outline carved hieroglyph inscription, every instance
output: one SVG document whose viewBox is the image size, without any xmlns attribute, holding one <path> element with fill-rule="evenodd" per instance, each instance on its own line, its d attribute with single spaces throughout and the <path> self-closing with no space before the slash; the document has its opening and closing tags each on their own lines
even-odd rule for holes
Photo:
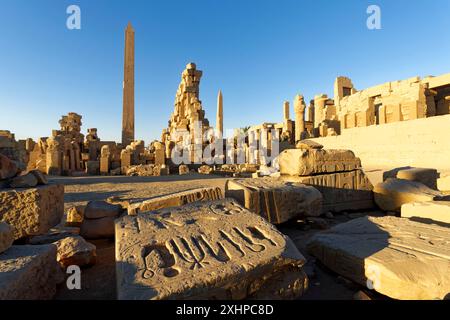
<svg viewBox="0 0 450 320">
<path fill-rule="evenodd" d="M 300 215 L 309 216 L 319 216 L 322 212 L 322 196 L 320 192 L 312 186 L 308 186 L 298 183 L 285 182 L 274 178 L 264 177 L 265 178 L 243 179 L 231 180 L 227 182 L 226 189 L 226 196 L 234 198 L 246 208 L 257 214 L 262 216 L 272 223 L 279 224 L 287 221 Z"/>
<path fill-rule="evenodd" d="M 267 281 L 276 274 L 279 278 L 280 273 L 294 274 L 304 282 L 304 275 L 301 268 L 305 260 L 290 240 L 262 218 L 250 212 L 231 199 L 193 203 L 180 207 L 157 210 L 151 215 L 143 213 L 135 216 L 126 216 L 116 221 L 116 259 L 119 299 L 172 299 L 195 298 L 244 298 L 254 293 Z M 296 295 L 301 293 L 303 286 Z"/>
<path fill-rule="evenodd" d="M 220 187 L 214 188 L 200 188 L 171 194 L 162 196 L 158 196 L 141 202 L 130 205 L 128 209 L 128 214 L 133 215 L 142 212 L 156 210 L 169 207 L 174 207 L 184 205 L 190 203 L 201 201 L 206 201 L 223 199 L 223 193 Z"/>
</svg>

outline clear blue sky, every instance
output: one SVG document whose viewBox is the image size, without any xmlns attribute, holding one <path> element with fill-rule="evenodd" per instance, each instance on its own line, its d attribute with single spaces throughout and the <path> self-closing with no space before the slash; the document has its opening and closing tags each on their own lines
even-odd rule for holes
<svg viewBox="0 0 450 320">
<path fill-rule="evenodd" d="M 417 75 L 435 75 L 450 72 L 450 0 L 418 1 L 394 0 L 384 1 L 344 0 L 340 1 L 258 0 L 133 1 L 105 0 L 66 1 L 62 0 L 0 0 L 0 129 L 12 130 L 18 138 L 48 136 L 52 129 L 58 129 L 60 116 L 72 111 L 83 115 L 83 134 L 89 127 L 98 127 L 100 139 L 119 141 L 121 134 L 124 29 L 130 20 L 136 30 L 136 137 L 148 141 L 159 137 L 173 110 L 174 95 L 180 80 L 180 73 L 188 62 L 193 61 L 203 73 L 200 94 L 207 116 L 214 125 L 217 93 L 220 87 L 224 95 L 225 129 L 266 122 L 282 121 L 282 101 L 291 100 L 298 93 L 304 94 L 307 100 L 322 92 L 332 96 L 334 78 L 339 75 L 350 76 L 357 89 Z M 366 9 L 369 4 L 378 4 L 382 10 L 382 30 L 371 31 L 366 28 Z M 71 4 L 80 5 L 82 13 L 82 30 L 67 30 L 66 25 L 66 7 Z"/>
</svg>

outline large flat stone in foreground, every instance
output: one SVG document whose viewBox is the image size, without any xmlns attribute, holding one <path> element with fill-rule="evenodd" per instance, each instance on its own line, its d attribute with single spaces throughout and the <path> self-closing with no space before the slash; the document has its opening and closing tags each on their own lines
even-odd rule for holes
<svg viewBox="0 0 450 320">
<path fill-rule="evenodd" d="M 302 294 L 308 282 L 302 268 L 305 260 L 289 238 L 279 232 L 263 218 L 250 212 L 231 199 L 193 203 L 180 207 L 163 209 L 149 213 L 142 213 L 135 216 L 126 216 L 116 220 L 116 267 L 118 299 L 239 299 L 256 297 L 261 298 L 295 298 Z"/>
<path fill-rule="evenodd" d="M 56 291 L 56 246 L 52 245 L 20 245 L 11 247 L 5 252 L 0 255 L 0 300 L 30 300 L 51 299 L 54 295 Z"/>
<path fill-rule="evenodd" d="M 376 218 L 372 217 L 364 217 L 337 226 L 325 232 L 317 234 L 308 242 L 308 250 L 324 264 L 332 270 L 343 276 L 356 282 L 374 289 L 380 293 L 395 299 L 440 299 L 449 298 L 450 286 L 450 229 L 434 225 L 415 222 L 408 219 L 393 217 Z"/>
<path fill-rule="evenodd" d="M 49 229 L 60 222 L 64 212 L 64 185 L 50 184 L 49 185 L 39 186 L 35 188 L 21 189 L 7 189 L 0 191 L 0 220 L 12 225 L 15 229 L 14 237 L 17 239 L 27 236 L 38 235 L 46 233 Z"/>
<path fill-rule="evenodd" d="M 229 180 L 226 185 L 226 196 L 236 199 L 243 206 L 253 212 L 265 218 L 270 222 L 276 224 L 282 223 L 299 216 L 319 216 L 322 212 L 322 194 L 312 186 L 308 186 L 298 183 L 285 182 L 275 178 L 265 177 L 263 178 L 243 179 Z"/>
<path fill-rule="evenodd" d="M 450 224 L 450 201 L 429 201 L 427 202 L 419 202 L 409 203 L 402 205 L 401 210 L 401 216 L 405 218 L 409 218 L 414 219 L 418 221 L 420 220 L 434 222 L 440 222 Z"/>
</svg>

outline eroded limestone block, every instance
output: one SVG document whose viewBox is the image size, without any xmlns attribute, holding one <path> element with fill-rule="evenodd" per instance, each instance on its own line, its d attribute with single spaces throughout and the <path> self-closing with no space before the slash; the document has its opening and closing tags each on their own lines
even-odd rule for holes
<svg viewBox="0 0 450 320">
<path fill-rule="evenodd" d="M 373 186 L 362 169 L 344 172 L 329 174 L 325 174 L 302 177 L 298 176 L 281 176 L 281 179 L 285 181 L 296 182 L 312 186 L 321 192 L 323 197 L 322 212 L 325 213 L 329 211 L 339 212 L 349 210 L 359 210 L 370 209 L 374 207 L 373 194 L 372 190 Z"/>
<path fill-rule="evenodd" d="M 338 225 L 327 231 L 314 235 L 308 244 L 308 250 L 325 265 L 335 272 L 362 285 L 372 288 L 378 292 L 395 299 L 415 300 L 442 299 L 447 298 L 450 291 L 450 275 L 448 271 L 450 266 L 450 228 L 416 222 L 406 219 L 394 217 L 364 217 L 342 224 Z"/>
<path fill-rule="evenodd" d="M 10 248 L 14 240 L 14 229 L 9 224 L 2 222 L 0 222 L 0 254 L 4 252 Z"/>
<path fill-rule="evenodd" d="M 118 217 L 122 211 L 122 207 L 119 205 L 109 203 L 105 201 L 90 201 L 87 205 L 84 211 L 84 219 L 97 219 L 107 217 Z"/>
<path fill-rule="evenodd" d="M 418 221 L 429 222 L 440 222 L 450 224 L 450 201 L 428 201 L 426 202 L 416 202 L 403 204 L 401 207 L 401 217 L 408 218 Z"/>
<path fill-rule="evenodd" d="M 396 179 L 389 178 L 385 182 L 377 184 L 374 189 L 374 196 L 376 204 L 384 211 L 393 211 L 400 212 L 401 206 L 406 203 L 439 200 L 450 200 L 450 196 L 446 196 L 441 192 L 431 189 L 423 184 L 418 182 L 400 179 Z"/>
<path fill-rule="evenodd" d="M 398 171 L 397 176 L 398 179 L 402 179 L 407 180 L 419 182 L 434 190 L 437 190 L 437 185 L 438 173 L 436 169 L 426 168 L 409 168 L 411 169 L 406 169 Z"/>
<path fill-rule="evenodd" d="M 43 186 L 37 186 L 36 188 L 22 189 L 7 189 L 0 192 L 0 220 L 12 225 L 15 229 L 14 235 L 15 239 L 27 236 L 38 235 L 46 233 L 50 228 L 56 225 L 60 222 L 64 212 L 64 185 L 50 184 Z"/>
<path fill-rule="evenodd" d="M 83 238 L 90 239 L 99 239 L 114 238 L 114 221 L 117 217 L 103 217 L 105 218 L 93 219 L 84 219 L 80 229 L 80 234 Z"/>
<path fill-rule="evenodd" d="M 275 227 L 261 217 L 250 212 L 231 199 L 208 202 L 199 202 L 180 207 L 157 210 L 152 215 L 144 214 L 122 217 L 116 221 L 116 270 L 119 299 L 242 299 L 256 294 L 265 288 L 265 283 L 271 289 L 274 283 L 282 283 L 280 290 L 270 290 L 282 296 L 288 279 L 291 283 L 290 287 L 294 292 L 285 292 L 291 297 L 299 297 L 305 288 L 306 277 L 302 269 L 305 260 L 289 238 L 277 231 Z"/>
<path fill-rule="evenodd" d="M 266 177 L 262 178 L 228 180 L 226 187 L 226 197 L 230 197 L 235 199 L 246 208 L 255 213 L 265 218 L 270 222 L 276 224 L 282 223 L 299 216 L 319 216 L 322 212 L 322 196 L 320 192 L 312 186 L 308 186 L 297 183 L 284 182 L 275 178 Z"/>
<path fill-rule="evenodd" d="M 13 177 L 17 174 L 19 169 L 16 163 L 7 157 L 2 154 L 0 154 L 0 180 L 4 179 L 8 179 Z"/>
<path fill-rule="evenodd" d="M 56 276 L 57 272 L 56 251 L 56 246 L 52 245 L 32 246 L 34 245 L 15 245 L 10 248 L 0 256 L 0 300 L 34 300 L 51 299 L 54 295 L 56 291 Z"/>
<path fill-rule="evenodd" d="M 60 265 L 64 269 L 71 265 L 76 265 L 80 267 L 89 266 L 95 264 L 96 260 L 96 246 L 86 241 L 80 236 L 69 236 L 55 242 L 57 249 L 57 260 Z"/>
<path fill-rule="evenodd" d="M 74 206 L 68 210 L 66 220 L 66 226 L 73 227 L 80 227 L 84 219 L 84 213 L 86 206 Z"/>
<path fill-rule="evenodd" d="M 171 207 L 181 206 L 189 203 L 201 201 L 207 201 L 214 200 L 223 199 L 223 193 L 220 187 L 214 188 L 199 188 L 167 195 L 159 196 L 146 200 L 142 202 L 136 203 L 129 205 L 128 210 L 128 214 L 132 215 L 141 212 L 156 210 L 164 208 Z"/>
<path fill-rule="evenodd" d="M 356 157 L 352 151 L 348 150 L 342 150 L 306 149 L 287 149 L 280 153 L 279 158 L 278 156 L 281 175 L 307 176 L 317 174 L 322 174 L 349 171 L 361 168 L 361 163 L 360 159 Z"/>
</svg>

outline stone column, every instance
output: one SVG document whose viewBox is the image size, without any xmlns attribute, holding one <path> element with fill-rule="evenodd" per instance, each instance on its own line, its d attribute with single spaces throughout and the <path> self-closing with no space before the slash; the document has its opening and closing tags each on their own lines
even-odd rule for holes
<svg viewBox="0 0 450 320">
<path fill-rule="evenodd" d="M 290 105 L 288 101 L 285 101 L 283 105 L 283 117 L 285 123 L 287 121 L 290 120 Z"/>
<path fill-rule="evenodd" d="M 324 115 L 323 117 L 325 107 L 326 105 L 326 101 L 328 100 L 328 96 L 324 94 L 315 97 L 314 102 L 315 113 L 314 114 L 314 128 L 318 128 L 320 123 L 324 120 Z"/>
<path fill-rule="evenodd" d="M 219 90 L 217 100 L 217 106 L 216 123 L 216 127 L 217 133 L 221 139 L 223 136 L 223 98 L 221 90 Z"/>
<path fill-rule="evenodd" d="M 304 101 L 304 97 L 301 95 L 297 95 L 295 98 L 294 104 L 295 118 L 295 142 L 302 140 L 302 134 L 305 130 L 305 126 L 304 117 L 305 113 L 306 105 Z"/>
<path fill-rule="evenodd" d="M 122 127 L 122 142 L 124 148 L 134 140 L 134 108 L 134 31 L 130 22 L 125 31 L 125 45 L 124 68 L 123 95 L 123 104 Z"/>
</svg>

